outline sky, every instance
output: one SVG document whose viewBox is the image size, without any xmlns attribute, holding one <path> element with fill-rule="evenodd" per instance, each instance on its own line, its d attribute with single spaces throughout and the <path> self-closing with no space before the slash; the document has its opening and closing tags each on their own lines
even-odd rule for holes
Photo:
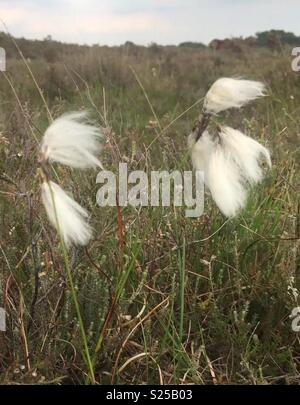
<svg viewBox="0 0 300 405">
<path fill-rule="evenodd" d="M 178 44 L 185 41 L 201 42 L 208 44 L 211 40 L 216 38 L 220 39 L 241 36 L 248 36 L 260 31 L 272 29 L 283 29 L 300 35 L 300 0 L 294 0 L 121 0 L 0 0 L 0 19 L 5 22 L 10 33 L 16 37 L 24 37 L 32 39 L 42 39 L 49 35 L 54 39 L 60 41 L 84 44 L 119 45 L 129 40 L 137 44 L 147 45 L 153 42 L 161 44 Z M 0 31 L 5 30 L 2 25 L 0 20 Z"/>
</svg>

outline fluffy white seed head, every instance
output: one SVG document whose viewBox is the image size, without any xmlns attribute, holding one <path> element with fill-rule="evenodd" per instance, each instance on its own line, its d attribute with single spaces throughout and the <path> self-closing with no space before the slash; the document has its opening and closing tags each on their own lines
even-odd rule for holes
<svg viewBox="0 0 300 405">
<path fill-rule="evenodd" d="M 191 157 L 193 166 L 195 170 L 204 171 L 206 166 L 207 166 L 207 162 L 210 156 L 215 144 L 212 137 L 206 129 L 200 137 L 196 143 L 195 140 L 195 134 L 191 133 L 188 138 L 188 146 L 190 150 Z"/>
<path fill-rule="evenodd" d="M 103 168 L 97 156 L 101 149 L 101 140 L 102 136 L 98 127 L 87 123 L 87 112 L 75 112 L 63 115 L 55 120 L 47 129 L 45 133 L 41 144 L 40 153 L 43 160 L 48 160 L 64 164 L 74 168 L 84 169 L 98 166 Z"/>
<path fill-rule="evenodd" d="M 265 95 L 265 86 L 263 83 L 256 81 L 245 80 L 230 78 L 220 78 L 213 84 L 207 93 L 204 100 L 204 111 L 211 114 L 216 114 L 230 108 L 239 108 L 251 101 L 257 98 Z"/>
<path fill-rule="evenodd" d="M 41 186 L 42 192 L 42 200 L 51 224 L 60 232 L 67 247 L 68 247 L 72 244 L 82 245 L 86 245 L 92 236 L 92 230 L 87 221 L 88 215 L 87 211 L 65 193 L 65 191 L 57 184 L 51 181 L 44 181 Z"/>
<path fill-rule="evenodd" d="M 217 144 L 216 147 L 212 153 L 208 163 L 204 174 L 205 182 L 208 187 L 215 202 L 223 214 L 228 217 L 233 217 L 237 215 L 239 211 L 243 208 L 246 202 L 247 192 L 243 178 L 238 167 L 232 159 L 232 157 L 222 148 L 221 144 Z"/>
<path fill-rule="evenodd" d="M 208 187 L 214 200 L 223 214 L 229 217 L 233 217 L 237 215 L 241 209 L 245 207 L 249 186 L 260 181 L 263 177 L 263 170 L 261 166 L 262 157 L 271 166 L 270 152 L 256 141 L 250 138 L 239 131 L 229 127 L 222 127 L 220 132 L 218 141 L 206 130 L 195 144 L 192 134 L 191 133 L 189 142 L 194 169 L 204 171 L 204 178 L 206 186 Z"/>
<path fill-rule="evenodd" d="M 231 155 L 237 166 L 239 166 L 246 180 L 252 183 L 257 183 L 262 180 L 263 176 L 262 160 L 265 160 L 269 167 L 272 166 L 270 154 L 267 148 L 261 145 L 260 143 L 239 131 L 230 127 L 222 127 L 219 133 L 220 138 L 223 149 L 226 149 L 227 153 Z"/>
</svg>

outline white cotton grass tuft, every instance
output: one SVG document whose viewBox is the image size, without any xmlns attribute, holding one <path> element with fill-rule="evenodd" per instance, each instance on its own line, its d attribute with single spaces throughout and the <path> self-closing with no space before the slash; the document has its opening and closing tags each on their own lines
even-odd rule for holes
<svg viewBox="0 0 300 405">
<path fill-rule="evenodd" d="M 223 214 L 228 217 L 235 217 L 246 205 L 249 186 L 262 180 L 263 176 L 263 170 L 261 166 L 262 157 L 271 167 L 271 158 L 268 150 L 256 141 L 237 130 L 229 127 L 222 127 L 219 132 L 218 137 L 214 137 L 206 130 L 195 144 L 192 143 L 192 134 L 189 143 L 193 145 L 190 146 L 193 165 L 196 170 L 203 170 L 205 183 L 209 189 L 214 200 Z"/>
<path fill-rule="evenodd" d="M 41 160 L 61 163 L 74 168 L 84 169 L 98 166 L 102 168 L 102 165 L 97 156 L 102 147 L 101 143 L 102 135 L 98 127 L 90 124 L 86 112 L 74 112 L 65 114 L 53 121 L 46 131 L 42 140 L 40 151 Z"/>
<path fill-rule="evenodd" d="M 260 97 L 265 96 L 265 85 L 259 81 L 255 81 L 231 78 L 221 78 L 215 81 L 207 93 L 204 100 L 204 111 L 209 114 L 216 114 L 230 108 L 239 108 L 251 101 Z"/>
<path fill-rule="evenodd" d="M 88 215 L 87 211 L 71 198 L 66 193 L 59 185 L 51 181 L 44 181 L 41 186 L 42 194 L 42 200 L 49 219 L 51 223 L 61 235 L 67 247 L 69 247 L 73 244 L 80 245 L 86 245 L 92 237 L 92 229 L 87 222 Z"/>
<path fill-rule="evenodd" d="M 220 144 L 217 144 L 215 149 L 212 153 L 204 173 L 205 182 L 208 187 L 215 202 L 223 214 L 228 217 L 235 217 L 241 209 L 245 206 L 247 194 L 245 183 L 238 167 L 232 160 L 230 155 L 226 153 Z"/>
<path fill-rule="evenodd" d="M 263 171 L 261 163 L 263 158 L 270 168 L 272 164 L 269 150 L 258 142 L 240 131 L 227 126 L 225 127 L 221 127 L 219 134 L 220 139 L 223 149 L 226 149 L 227 153 L 231 155 L 236 164 L 240 167 L 241 171 L 246 179 L 251 183 L 257 183 L 261 181 L 263 177 Z"/>
<path fill-rule="evenodd" d="M 195 140 L 195 134 L 191 133 L 188 138 L 188 146 L 190 150 L 191 157 L 193 166 L 195 170 L 204 171 L 210 156 L 215 144 L 212 137 L 206 129 L 200 137 L 196 143 Z"/>
</svg>

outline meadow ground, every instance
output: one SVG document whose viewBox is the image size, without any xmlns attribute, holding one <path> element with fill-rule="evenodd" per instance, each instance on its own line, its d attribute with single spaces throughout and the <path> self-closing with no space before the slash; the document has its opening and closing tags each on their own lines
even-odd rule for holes
<svg viewBox="0 0 300 405">
<path fill-rule="evenodd" d="M 299 262 L 299 193 L 300 73 L 292 72 L 290 48 L 273 51 L 267 49 L 245 48 L 238 52 L 207 49 L 184 49 L 173 47 L 138 48 L 130 45 L 118 48 L 90 47 L 70 52 L 62 46 L 55 55 L 48 55 L 48 59 L 9 57 L 6 73 L 0 75 L 0 174 L 1 194 L 0 216 L 1 288 L 0 303 L 7 311 L 7 333 L 0 332 L 0 384 L 71 384 L 97 383 L 142 384 L 300 384 L 300 335 L 292 330 L 289 316 L 293 308 L 299 305 L 296 298 L 300 283 Z M 207 192 L 204 215 L 195 219 L 185 217 L 184 207 L 102 208 L 96 206 L 96 170 L 80 171 L 54 166 L 65 189 L 72 192 L 76 200 L 89 209 L 96 236 L 86 248 L 72 248 L 69 252 L 69 261 L 87 340 L 85 349 L 57 234 L 48 222 L 41 203 L 37 173 L 37 144 L 49 122 L 49 112 L 54 118 L 66 111 L 88 109 L 96 122 L 106 128 L 107 139 L 102 158 L 104 167 L 117 173 L 119 161 L 127 162 L 130 170 L 190 170 L 191 166 L 186 144 L 187 136 L 199 112 L 199 105 L 189 108 L 202 98 L 212 82 L 221 76 L 236 76 L 265 81 L 269 95 L 239 111 L 230 111 L 217 118 L 222 122 L 245 131 L 270 148 L 274 165 L 263 183 L 252 191 L 247 208 L 235 219 L 225 220 Z M 87 366 L 87 347 L 91 361 Z"/>
</svg>

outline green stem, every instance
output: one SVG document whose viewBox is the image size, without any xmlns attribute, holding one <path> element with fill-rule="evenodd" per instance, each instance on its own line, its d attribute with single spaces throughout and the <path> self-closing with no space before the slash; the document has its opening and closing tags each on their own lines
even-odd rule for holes
<svg viewBox="0 0 300 405">
<path fill-rule="evenodd" d="M 57 230 L 59 235 L 61 249 L 62 249 L 64 259 L 65 267 L 71 292 L 72 298 L 75 308 L 81 334 L 83 345 L 84 353 L 83 351 L 85 361 L 89 372 L 89 377 L 92 384 L 95 384 L 95 378 L 93 365 L 89 350 L 88 345 L 87 339 L 85 331 L 81 314 L 74 283 L 71 270 L 69 265 L 69 261 L 66 246 L 61 233 L 57 214 L 53 191 L 48 181 L 48 185 L 50 189 L 52 201 L 54 209 L 57 226 Z"/>
</svg>

